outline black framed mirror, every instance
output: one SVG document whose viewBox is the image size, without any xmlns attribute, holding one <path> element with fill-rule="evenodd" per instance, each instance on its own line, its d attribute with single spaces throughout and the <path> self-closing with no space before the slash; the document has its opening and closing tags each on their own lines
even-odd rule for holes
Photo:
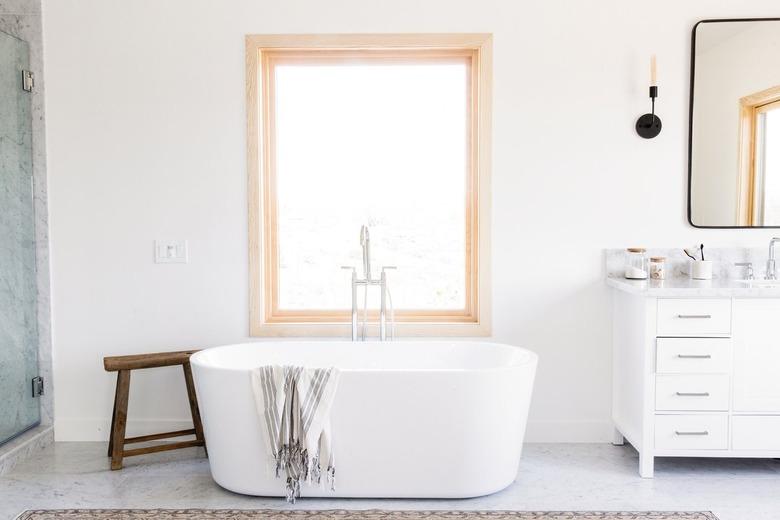
<svg viewBox="0 0 780 520">
<path fill-rule="evenodd" d="M 694 26 L 692 33 L 688 166 L 688 219 L 691 225 L 701 228 L 780 228 L 780 18 L 743 19 L 702 20 Z"/>
</svg>

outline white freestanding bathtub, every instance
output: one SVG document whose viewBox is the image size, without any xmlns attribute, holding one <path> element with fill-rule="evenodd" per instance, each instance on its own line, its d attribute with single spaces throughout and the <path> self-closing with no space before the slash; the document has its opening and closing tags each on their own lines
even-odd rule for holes
<svg viewBox="0 0 780 520">
<path fill-rule="evenodd" d="M 499 491 L 514 481 L 518 469 L 538 355 L 521 348 L 484 342 L 431 342 L 417 341 L 375 342 L 286 342 L 278 341 L 232 345 L 207 349 L 194 354 L 191 359 L 213 478 L 221 486 L 237 493 L 265 496 L 285 496 L 285 480 L 275 478 L 264 425 L 257 414 L 249 375 L 252 368 L 267 364 L 339 367 L 341 375 L 331 414 L 333 443 L 336 459 L 336 488 L 301 485 L 301 497 L 400 497 L 457 498 L 479 496 Z"/>
</svg>

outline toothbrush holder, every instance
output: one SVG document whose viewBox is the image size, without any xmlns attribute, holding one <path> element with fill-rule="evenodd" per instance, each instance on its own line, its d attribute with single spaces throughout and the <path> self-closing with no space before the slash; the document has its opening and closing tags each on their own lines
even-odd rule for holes
<svg viewBox="0 0 780 520">
<path fill-rule="evenodd" d="M 696 260 L 691 262 L 691 278 L 698 280 L 711 280 L 713 272 L 713 260 Z"/>
</svg>

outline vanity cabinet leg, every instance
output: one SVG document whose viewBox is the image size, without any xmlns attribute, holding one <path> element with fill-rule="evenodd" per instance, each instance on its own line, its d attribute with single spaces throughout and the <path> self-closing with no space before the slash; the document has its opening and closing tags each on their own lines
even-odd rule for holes
<svg viewBox="0 0 780 520">
<path fill-rule="evenodd" d="M 639 469 L 640 477 L 645 478 L 654 478 L 654 456 L 644 450 L 639 452 Z"/>
<path fill-rule="evenodd" d="M 616 446 L 620 446 L 624 445 L 624 438 L 622 434 L 617 427 L 614 427 L 612 444 Z"/>
</svg>

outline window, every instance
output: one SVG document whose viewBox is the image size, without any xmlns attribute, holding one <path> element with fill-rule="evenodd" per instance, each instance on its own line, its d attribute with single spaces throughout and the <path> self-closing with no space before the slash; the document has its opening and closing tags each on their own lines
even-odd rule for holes
<svg viewBox="0 0 780 520">
<path fill-rule="evenodd" d="M 490 35 L 385 35 L 247 36 L 248 154 L 250 237 L 250 314 L 252 335 L 347 335 L 351 304 L 350 273 L 339 268 L 345 265 L 361 265 L 359 230 L 364 223 L 370 227 L 373 272 L 390 265 L 398 267 L 388 277 L 399 335 L 480 335 L 489 333 L 487 247 L 488 228 Z M 378 295 L 368 294 L 369 309 L 378 307 Z"/>
<path fill-rule="evenodd" d="M 740 144 L 739 205 L 738 209 L 740 225 L 751 226 L 759 226 L 780 221 L 780 87 L 774 87 L 741 99 Z"/>
</svg>

